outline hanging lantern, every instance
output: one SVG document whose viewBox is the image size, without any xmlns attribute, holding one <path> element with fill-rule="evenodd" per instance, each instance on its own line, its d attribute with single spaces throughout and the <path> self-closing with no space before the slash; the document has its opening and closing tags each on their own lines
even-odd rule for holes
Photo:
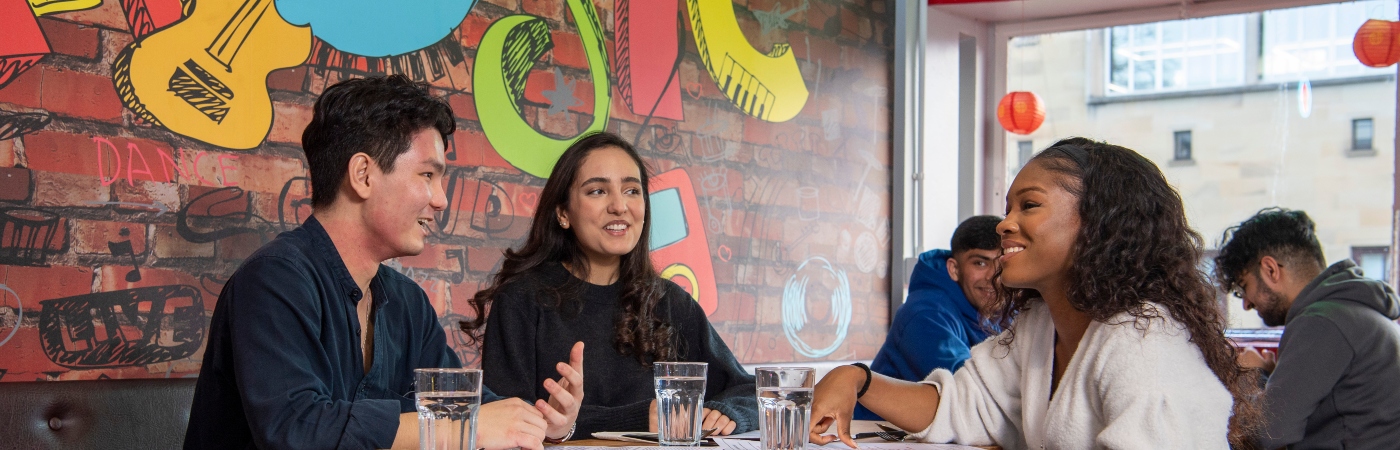
<svg viewBox="0 0 1400 450">
<path fill-rule="evenodd" d="M 1000 101 L 997 108 L 997 118 L 1001 125 L 1008 131 L 1016 134 L 1027 135 L 1038 129 L 1045 119 L 1045 111 L 1040 97 L 1032 92 L 1022 91 L 1007 93 Z"/>
<path fill-rule="evenodd" d="M 1386 67 L 1400 61 L 1400 35 L 1397 35 L 1397 27 L 1400 23 L 1374 19 L 1369 19 L 1356 31 L 1353 42 L 1353 50 L 1356 57 L 1362 64 L 1372 67 Z"/>
</svg>

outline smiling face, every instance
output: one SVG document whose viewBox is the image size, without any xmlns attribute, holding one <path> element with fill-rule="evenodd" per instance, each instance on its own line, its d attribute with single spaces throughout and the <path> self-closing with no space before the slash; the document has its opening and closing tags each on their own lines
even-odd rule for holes
<svg viewBox="0 0 1400 450">
<path fill-rule="evenodd" d="M 1077 197 L 1061 186 L 1064 175 L 1044 169 L 1041 162 L 1033 161 L 1019 172 L 1010 188 L 1007 203 L 1006 218 L 998 224 L 997 231 L 1002 237 L 1002 254 L 998 262 L 1002 265 L 1001 281 L 1006 287 L 1034 289 L 1045 295 L 1048 290 L 1067 290 L 1068 271 L 1071 266 L 1073 248 L 1080 226 Z"/>
<path fill-rule="evenodd" d="M 957 283 L 971 304 L 985 315 L 995 300 L 995 292 L 992 280 L 995 270 L 995 261 L 1000 254 L 1000 250 L 988 250 L 973 248 L 958 253 L 948 260 L 948 268 L 950 277 Z"/>
<path fill-rule="evenodd" d="M 426 236 L 431 234 L 435 213 L 444 209 L 447 203 L 442 181 L 445 168 L 443 140 L 435 129 L 425 128 L 414 134 L 408 150 L 395 159 L 393 172 L 385 173 L 377 164 L 369 163 L 370 194 L 364 201 L 363 218 L 372 240 L 382 246 L 377 253 L 385 259 L 419 254 L 424 250 Z"/>
<path fill-rule="evenodd" d="M 633 159 L 621 148 L 610 146 L 593 150 L 586 155 L 576 174 L 574 183 L 569 189 L 567 205 L 560 207 L 556 212 L 560 225 L 572 231 L 588 260 L 591 272 L 617 266 L 621 256 L 630 252 L 638 245 L 645 222 L 646 206 L 645 193 L 641 180 L 641 170 Z"/>
</svg>

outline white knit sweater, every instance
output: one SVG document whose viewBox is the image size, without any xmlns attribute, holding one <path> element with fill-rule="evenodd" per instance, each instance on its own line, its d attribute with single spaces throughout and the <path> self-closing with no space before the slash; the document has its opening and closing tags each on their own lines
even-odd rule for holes
<svg viewBox="0 0 1400 450">
<path fill-rule="evenodd" d="M 1197 346 L 1189 341 L 1189 333 L 1162 308 L 1154 304 L 1164 318 L 1136 324 L 1133 317 L 1123 313 L 1106 322 L 1091 322 L 1052 397 L 1050 390 L 1055 332 L 1047 306 L 1037 302 L 1017 318 L 1014 342 L 1008 347 L 997 344 L 998 335 L 972 348 L 970 358 L 956 374 L 943 369 L 935 370 L 922 382 L 940 388 L 941 398 L 934 422 L 914 436 L 928 442 L 952 442 L 975 445 L 995 444 L 1007 449 L 1228 449 L 1227 431 L 1233 403 L 1231 394 L 1207 366 Z"/>
</svg>

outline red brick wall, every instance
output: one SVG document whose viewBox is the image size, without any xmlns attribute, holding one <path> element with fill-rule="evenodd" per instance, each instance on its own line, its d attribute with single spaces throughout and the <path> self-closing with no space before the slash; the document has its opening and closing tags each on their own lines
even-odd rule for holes
<svg viewBox="0 0 1400 450">
<path fill-rule="evenodd" d="M 0 381 L 189 376 L 198 372 L 204 335 L 222 284 L 247 254 L 309 214 L 305 161 L 298 143 L 316 97 L 327 86 L 348 77 L 397 71 L 391 63 L 378 68 L 362 57 L 317 57 L 318 38 L 305 64 L 273 70 L 266 79 L 273 116 L 259 146 L 233 150 L 155 123 L 130 107 L 117 87 L 117 56 L 142 38 L 178 28 L 179 0 L 105 1 L 93 9 L 29 16 L 0 8 L 0 29 L 40 30 L 22 37 L 48 46 L 0 44 Z M 658 270 L 675 261 L 692 269 L 707 293 L 698 299 L 727 343 L 745 364 L 873 358 L 887 328 L 891 104 L 893 16 L 887 0 L 735 0 L 734 10 L 745 39 L 762 53 L 788 43 L 809 95 L 796 118 L 775 123 L 750 116 L 729 101 L 704 66 L 685 0 L 678 0 L 683 53 L 672 91 L 679 91 L 679 108 L 647 117 L 650 104 L 629 106 L 619 85 L 618 10 L 626 1 L 592 0 L 605 37 L 611 96 L 606 128 L 633 140 L 656 174 L 668 173 L 688 209 L 689 236 L 658 252 Z M 488 27 L 505 16 L 527 14 L 543 18 L 553 44 L 528 74 L 521 115 L 533 128 L 557 139 L 569 139 L 597 121 L 589 64 L 574 16 L 565 0 L 481 0 L 448 38 L 417 53 L 447 61 L 441 76 L 419 71 L 453 107 L 458 122 L 448 180 L 455 182 L 453 204 L 423 254 L 387 262 L 420 283 L 442 316 L 471 317 L 468 299 L 487 282 L 503 251 L 521 243 L 545 180 L 517 167 L 496 151 L 479 117 L 514 111 L 479 111 L 472 87 L 476 55 Z M 573 84 L 574 104 L 551 111 L 551 94 Z M 476 364 L 476 351 L 450 329 L 448 338 L 467 362 Z M 656 82 L 638 68 L 628 82 Z M 146 14 L 123 9 L 123 3 L 147 6 Z"/>
</svg>

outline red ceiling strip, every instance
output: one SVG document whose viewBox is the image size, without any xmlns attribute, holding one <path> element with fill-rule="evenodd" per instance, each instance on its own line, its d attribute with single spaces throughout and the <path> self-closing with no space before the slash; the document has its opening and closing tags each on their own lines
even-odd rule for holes
<svg viewBox="0 0 1400 450">
<path fill-rule="evenodd" d="M 930 0 L 927 2 L 931 5 L 963 4 L 970 3 L 1000 2 L 1009 1 L 1013 0 Z"/>
</svg>

